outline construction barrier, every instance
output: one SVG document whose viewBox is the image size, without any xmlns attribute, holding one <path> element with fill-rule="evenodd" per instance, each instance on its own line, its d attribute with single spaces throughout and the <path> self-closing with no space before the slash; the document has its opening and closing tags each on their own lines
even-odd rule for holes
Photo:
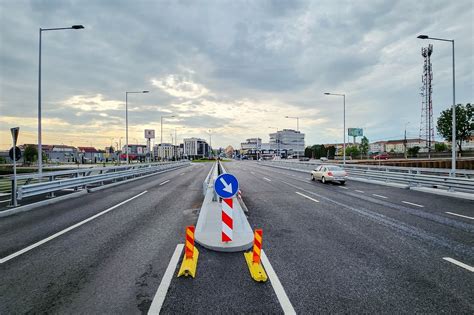
<svg viewBox="0 0 474 315">
<path fill-rule="evenodd" d="M 222 242 L 231 242 L 233 238 L 233 200 L 234 199 L 231 198 L 227 199 L 222 199 L 221 207 L 222 209 L 222 237 L 221 235 Z"/>
<path fill-rule="evenodd" d="M 194 238 L 195 226 L 188 226 L 186 229 L 185 247 L 185 251 L 182 263 L 178 273 L 178 277 L 183 276 L 190 276 L 195 278 L 199 253 L 198 249 L 194 245 Z"/>
<path fill-rule="evenodd" d="M 268 279 L 265 271 L 261 263 L 261 257 L 263 234 L 263 229 L 256 229 L 254 235 L 254 240 L 253 251 L 247 252 L 243 254 L 246 260 L 251 276 L 255 281 L 260 282 L 264 282 Z"/>
</svg>

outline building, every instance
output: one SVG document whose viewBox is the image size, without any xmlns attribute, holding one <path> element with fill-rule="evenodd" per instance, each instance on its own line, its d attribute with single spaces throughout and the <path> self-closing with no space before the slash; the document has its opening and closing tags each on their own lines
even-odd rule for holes
<svg viewBox="0 0 474 315">
<path fill-rule="evenodd" d="M 226 147 L 224 151 L 225 152 L 225 156 L 228 158 L 233 158 L 234 156 L 234 148 L 230 145 Z"/>
<path fill-rule="evenodd" d="M 387 141 L 378 141 L 369 144 L 369 152 L 372 153 L 379 153 L 386 152 L 386 145 Z"/>
<path fill-rule="evenodd" d="M 147 146 L 146 145 L 136 144 L 130 144 L 128 145 L 129 151 L 129 160 L 134 160 L 145 161 L 146 157 L 147 150 Z M 122 160 L 126 160 L 127 147 L 125 144 L 122 149 L 122 154 L 120 155 L 120 159 Z"/>
<path fill-rule="evenodd" d="M 385 151 L 382 152 L 404 153 L 405 151 L 405 139 L 400 139 L 402 140 L 392 140 L 386 141 L 385 146 Z M 406 149 L 412 148 L 417 146 L 420 147 L 420 152 L 427 152 L 428 149 L 426 140 L 421 139 L 417 138 L 418 139 L 406 139 L 406 145 Z M 433 144 L 433 152 L 434 150 L 434 142 Z"/>
<path fill-rule="evenodd" d="M 191 159 L 195 159 L 207 157 L 209 156 L 210 150 L 209 146 L 205 140 L 204 139 L 196 138 L 192 137 L 194 138 L 187 138 L 183 139 L 184 144 L 183 149 L 183 156 L 186 158 Z"/>
<path fill-rule="evenodd" d="M 83 164 L 88 163 L 96 163 L 101 161 L 102 155 L 96 148 L 92 147 L 78 147 L 78 161 Z"/>
<path fill-rule="evenodd" d="M 179 158 L 180 156 L 180 146 L 176 146 L 170 143 L 165 143 L 161 144 L 158 144 L 154 145 L 153 150 L 154 156 L 159 160 L 175 160 Z"/>
<path fill-rule="evenodd" d="M 250 150 L 257 150 L 261 148 L 262 142 L 261 138 L 248 138 L 250 139 L 246 139 L 246 141 L 241 143 L 241 149 L 245 151 Z"/>
<path fill-rule="evenodd" d="M 277 152 L 286 157 L 293 156 L 304 156 L 305 144 L 305 134 L 301 133 L 300 131 L 296 131 L 292 129 L 284 129 L 270 134 L 270 148 L 273 152 Z"/>
<path fill-rule="evenodd" d="M 78 151 L 75 147 L 66 145 L 52 145 L 51 149 L 47 151 L 47 159 L 52 162 L 59 162 L 63 163 L 68 162 L 73 163 L 71 162 L 76 162 L 78 157 Z"/>
</svg>

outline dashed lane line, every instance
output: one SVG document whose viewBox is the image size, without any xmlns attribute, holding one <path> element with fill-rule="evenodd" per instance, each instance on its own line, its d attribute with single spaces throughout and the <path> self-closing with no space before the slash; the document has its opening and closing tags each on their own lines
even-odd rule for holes
<svg viewBox="0 0 474 315">
<path fill-rule="evenodd" d="M 50 236 L 27 247 L 10 255 L 0 259 L 0 265 L 33 249 L 70 231 L 78 227 L 99 217 L 137 198 L 148 192 L 143 190 L 143 192 L 128 199 L 99 213 L 92 216 L 65 229 Z"/>
<path fill-rule="evenodd" d="M 338 186 L 339 188 L 348 190 L 348 188 L 343 186 Z"/>
<path fill-rule="evenodd" d="M 360 190 L 355 190 L 355 191 L 360 193 L 364 193 L 364 191 Z"/>
<path fill-rule="evenodd" d="M 313 201 L 319 203 L 319 201 L 313 198 L 299 192 L 294 192 L 297 194 L 303 197 Z"/>
<path fill-rule="evenodd" d="M 271 180 L 265 177 L 263 177 L 263 179 L 269 182 L 271 182 Z"/>
<path fill-rule="evenodd" d="M 444 212 L 451 215 L 452 215 L 461 217 L 469 219 L 474 220 L 474 217 L 471 217 L 467 216 L 454 213 L 450 212 Z"/>
<path fill-rule="evenodd" d="M 402 201 L 402 203 L 418 207 L 422 208 L 425 206 L 418 204 L 405 201 Z"/>
<path fill-rule="evenodd" d="M 376 194 L 372 194 L 372 195 L 380 198 L 387 199 L 388 197 Z"/>
<path fill-rule="evenodd" d="M 170 285 L 180 257 L 184 247 L 184 244 L 178 244 L 176 247 L 171 259 L 161 281 L 147 314 L 159 314 L 162 306 L 167 294 L 168 289 Z"/>
<path fill-rule="evenodd" d="M 169 180 L 167 180 L 159 184 L 159 186 L 165 185 L 167 183 L 171 181 Z"/>
<path fill-rule="evenodd" d="M 474 267 L 473 267 L 461 262 L 449 257 L 443 257 L 443 259 L 454 264 L 467 270 L 471 272 L 474 272 Z"/>
</svg>

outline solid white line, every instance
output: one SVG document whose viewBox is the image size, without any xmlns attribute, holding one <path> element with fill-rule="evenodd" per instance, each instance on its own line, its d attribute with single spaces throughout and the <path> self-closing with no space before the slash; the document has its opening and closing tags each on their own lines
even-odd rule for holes
<svg viewBox="0 0 474 315">
<path fill-rule="evenodd" d="M 294 192 L 297 194 L 302 196 L 303 197 L 313 201 L 319 203 L 319 201 L 315 199 L 303 194 L 299 192 Z"/>
<path fill-rule="evenodd" d="M 162 279 L 160 284 L 154 297 L 151 305 L 148 311 L 148 314 L 159 314 L 164 301 L 166 297 L 167 292 L 173 277 L 175 270 L 184 247 L 184 244 L 178 244 L 172 256 L 168 266 Z"/>
<path fill-rule="evenodd" d="M 405 201 L 402 201 L 402 203 L 403 203 L 415 206 L 422 208 L 425 206 L 421 205 Z"/>
<path fill-rule="evenodd" d="M 364 191 L 360 190 L 355 190 L 355 191 L 360 193 L 364 193 Z"/>
<path fill-rule="evenodd" d="M 474 272 L 474 267 L 468 265 L 454 259 L 449 257 L 443 257 L 443 259 L 461 267 L 468 270 L 468 271 L 473 272 Z"/>
<path fill-rule="evenodd" d="M 158 185 L 161 186 L 169 182 L 171 180 L 167 180 L 163 182 Z"/>
<path fill-rule="evenodd" d="M 285 314 L 296 314 L 296 313 L 282 285 L 277 276 L 266 255 L 263 249 L 261 251 L 261 260 L 265 270 L 270 280 L 276 295 Z"/>
<path fill-rule="evenodd" d="M 271 182 L 271 180 L 265 177 L 262 178 L 265 180 Z"/>
<path fill-rule="evenodd" d="M 347 190 L 349 188 L 342 186 L 337 186 L 340 187 L 342 189 L 346 189 Z"/>
<path fill-rule="evenodd" d="M 371 195 L 385 199 L 389 198 L 388 197 L 380 195 L 374 194 Z"/>
<path fill-rule="evenodd" d="M 445 213 L 461 217 L 469 219 L 474 220 L 474 217 L 471 217 L 458 214 L 450 212 L 445 212 Z"/>
<path fill-rule="evenodd" d="M 120 202 L 120 203 L 105 210 L 69 227 L 46 238 L 27 247 L 10 255 L 0 259 L 0 264 L 2 264 L 33 249 L 72 230 L 107 213 L 120 206 L 134 199 L 139 197 L 148 192 L 146 191 L 141 193 L 124 201 Z"/>
</svg>

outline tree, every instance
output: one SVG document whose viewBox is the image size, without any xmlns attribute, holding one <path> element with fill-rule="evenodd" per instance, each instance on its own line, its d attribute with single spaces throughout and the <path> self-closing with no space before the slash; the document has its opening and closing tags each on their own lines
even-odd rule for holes
<svg viewBox="0 0 474 315">
<path fill-rule="evenodd" d="M 24 150 L 24 160 L 26 163 L 30 163 L 36 161 L 38 156 L 38 152 L 36 147 L 32 145 L 27 145 Z"/>
<path fill-rule="evenodd" d="M 350 146 L 346 147 L 346 156 L 356 157 L 360 155 L 360 152 L 358 147 L 354 145 L 355 146 Z"/>
<path fill-rule="evenodd" d="M 361 139 L 361 143 L 359 147 L 361 154 L 362 154 L 368 157 L 369 145 L 369 141 L 367 137 L 366 136 L 362 136 L 364 137 Z"/>
<path fill-rule="evenodd" d="M 455 109 L 456 117 L 456 144 L 458 147 L 460 152 L 462 152 L 462 142 L 468 139 L 471 135 L 474 130 L 474 107 L 469 103 L 465 105 L 460 104 L 456 105 Z M 452 140 L 452 110 L 453 109 L 449 108 L 443 111 L 442 111 L 437 121 L 437 129 L 439 134 L 444 137 L 445 140 L 450 141 Z"/>
<path fill-rule="evenodd" d="M 408 148 L 407 151 L 408 155 L 412 156 L 410 157 L 415 157 L 419 152 L 420 148 L 419 146 L 413 146 L 415 147 Z"/>
<path fill-rule="evenodd" d="M 444 152 L 448 150 L 448 146 L 444 143 L 435 143 L 435 151 L 438 152 Z"/>
</svg>

